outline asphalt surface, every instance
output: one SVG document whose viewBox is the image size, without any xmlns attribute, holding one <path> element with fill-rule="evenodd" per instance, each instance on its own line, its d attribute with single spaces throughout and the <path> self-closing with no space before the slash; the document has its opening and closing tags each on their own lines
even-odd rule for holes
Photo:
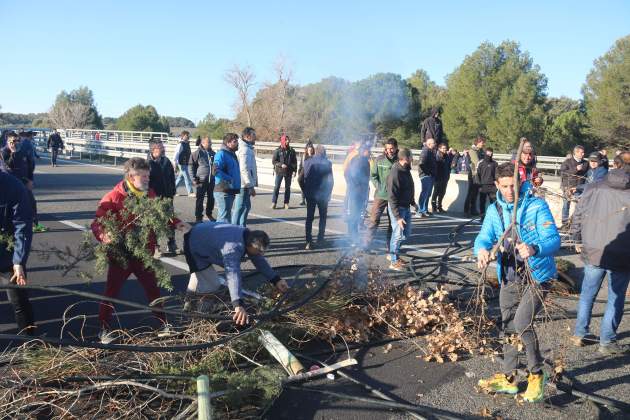
<svg viewBox="0 0 630 420">
<path fill-rule="evenodd" d="M 359 362 L 358 367 L 346 370 L 352 375 L 391 396 L 398 401 L 435 407 L 465 416 L 476 416 L 486 407 L 492 414 L 510 418 L 557 418 L 584 417 L 587 407 L 574 397 L 568 397 L 549 391 L 550 397 L 546 404 L 520 406 L 510 399 L 495 398 L 475 392 L 474 385 L 479 377 L 492 373 L 499 365 L 484 357 L 472 357 L 456 363 L 437 364 L 423 362 L 417 347 L 408 342 L 396 342 L 391 351 L 385 351 L 385 345 L 372 345 L 350 352 Z M 46 165 L 42 160 L 36 169 L 35 188 L 41 222 L 51 229 L 47 232 L 35 235 L 32 254 L 29 263 L 29 280 L 32 284 L 61 286 L 101 293 L 104 287 L 104 276 L 98 276 L 88 283 L 74 270 L 63 277 L 58 270 L 59 260 L 40 251 L 53 248 L 74 249 L 81 241 L 84 229 L 91 223 L 99 199 L 122 179 L 122 168 L 95 163 L 61 161 L 56 169 Z M 341 214 L 342 202 L 338 200 L 331 201 L 326 239 L 329 244 L 322 249 L 305 251 L 304 227 L 305 207 L 299 205 L 299 194 L 292 194 L 290 209 L 271 210 L 271 189 L 261 187 L 252 202 L 249 228 L 265 230 L 271 237 L 271 246 L 266 254 L 272 266 L 303 264 L 332 265 L 349 246 Z M 343 378 L 308 383 L 303 391 L 286 390 L 265 414 L 265 418 L 316 419 L 363 419 L 408 418 L 405 414 L 369 404 L 328 396 L 308 390 L 309 385 L 358 396 L 371 396 L 367 391 Z M 97 314 L 98 302 L 66 295 L 32 292 L 31 297 L 40 334 L 53 337 L 94 336 L 98 330 Z M 595 382 L 591 390 L 624 401 L 630 401 L 630 357 L 624 356 L 612 359 L 594 356 L 596 346 L 575 349 L 563 346 L 568 365 L 584 384 Z M 464 220 L 460 215 L 448 215 L 413 221 L 413 234 L 404 249 L 411 254 L 429 256 L 441 254 L 448 243 L 449 232 Z M 564 303 L 569 319 L 545 324 L 539 332 L 543 353 L 550 358 L 558 355 L 556 346 L 558 334 L 568 336 L 575 310 L 574 302 Z M 125 327 L 155 326 L 156 322 L 148 313 L 118 307 L 117 320 Z M 163 260 L 171 273 L 175 292 L 184 290 L 188 280 L 187 266 L 182 255 Z M 175 207 L 179 217 L 187 221 L 194 221 L 194 198 L 179 195 L 175 200 Z M 129 279 L 125 285 L 120 297 L 146 304 L 143 291 L 135 280 Z M 0 332 L 15 332 L 10 305 L 4 300 L 0 302 Z M 480 225 L 473 223 L 462 230 L 461 243 L 472 240 Z M 622 341 L 629 341 L 630 326 L 627 315 L 620 328 Z M 370 263 L 385 267 L 387 263 L 383 254 L 377 253 L 370 257 Z M 320 360 L 333 361 L 347 357 L 343 354 L 319 355 Z M 375 240 L 384 241 L 385 216 Z M 288 278 L 296 271 L 289 268 L 280 270 L 280 274 Z M 603 305 L 597 305 L 594 312 L 603 311 Z M 593 323 L 596 332 L 599 318 L 595 317 Z M 243 268 L 249 270 L 253 268 L 248 262 Z M 181 247 L 182 239 L 178 233 L 177 242 Z M 79 267 L 87 271 L 90 267 L 85 264 Z M 2 349 L 9 343 L 0 342 Z M 605 298 L 605 290 L 598 297 Z M 185 193 L 181 185 L 178 192 Z"/>
</svg>

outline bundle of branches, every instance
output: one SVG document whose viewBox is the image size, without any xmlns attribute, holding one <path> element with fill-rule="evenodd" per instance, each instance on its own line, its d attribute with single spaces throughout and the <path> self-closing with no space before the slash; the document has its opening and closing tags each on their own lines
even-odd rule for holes
<svg viewBox="0 0 630 420">
<path fill-rule="evenodd" d="M 235 340 L 229 345 L 192 352 L 168 352 L 170 346 L 188 344 L 215 340 L 228 334 L 219 332 L 215 323 L 204 321 L 190 323 L 177 337 L 160 342 L 166 351 L 162 353 L 119 352 L 97 349 L 66 347 L 53 347 L 34 341 L 7 351 L 0 356 L 0 418 L 36 417 L 93 418 L 171 418 L 181 415 L 192 416 L 196 409 L 195 377 L 201 373 L 210 377 L 210 391 L 216 396 L 212 401 L 215 411 L 222 418 L 240 418 L 255 415 L 270 404 L 281 392 L 280 377 L 284 375 L 279 369 L 264 367 L 243 370 L 235 361 L 232 346 L 239 349 L 239 354 L 248 353 L 252 358 L 259 350 L 255 340 L 247 336 Z M 155 334 L 137 331 L 125 332 L 122 344 L 155 345 Z"/>
<path fill-rule="evenodd" d="M 101 274 L 105 272 L 110 261 L 120 266 L 125 267 L 130 258 L 138 260 L 147 268 L 155 272 L 159 286 L 172 291 L 170 275 L 159 259 L 155 259 L 146 244 L 153 243 L 157 244 L 160 240 L 168 237 L 171 232 L 170 223 L 175 216 L 171 200 L 164 198 L 147 199 L 146 197 L 137 197 L 130 195 L 125 199 L 123 210 L 116 213 L 109 211 L 103 216 L 98 219 L 104 232 L 109 236 L 111 242 L 94 244 L 93 239 L 87 234 L 82 249 L 93 247 L 96 274 Z"/>
<path fill-rule="evenodd" d="M 467 334 L 466 329 L 475 323 L 474 314 L 463 315 L 455 305 L 447 299 L 448 293 L 444 288 L 429 294 L 410 286 L 398 287 L 378 269 L 362 268 L 362 262 L 351 258 L 339 270 L 329 275 L 333 277 L 326 289 L 312 301 L 297 310 L 286 315 L 284 322 L 294 329 L 294 338 L 300 331 L 303 335 L 298 341 L 315 338 L 330 341 L 337 336 L 348 342 L 365 342 L 373 339 L 414 337 L 423 334 L 427 343 L 423 348 L 425 361 L 435 360 L 440 363 L 447 359 L 453 361 L 458 360 L 458 353 L 470 353 L 486 344 L 481 335 Z M 311 280 L 306 284 L 303 293 L 316 286 L 317 280 Z M 488 322 L 483 322 L 484 332 L 492 325 Z"/>
</svg>

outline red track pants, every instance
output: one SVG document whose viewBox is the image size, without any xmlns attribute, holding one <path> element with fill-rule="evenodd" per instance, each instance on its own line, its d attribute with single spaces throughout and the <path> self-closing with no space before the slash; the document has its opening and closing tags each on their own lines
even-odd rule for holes
<svg viewBox="0 0 630 420">
<path fill-rule="evenodd" d="M 144 289 L 146 297 L 150 302 L 160 297 L 160 291 L 157 285 L 157 280 L 153 271 L 147 270 L 140 261 L 134 259 L 130 259 L 126 268 L 110 263 L 107 276 L 107 280 L 104 295 L 113 298 L 117 297 L 124 283 L 131 274 L 135 274 Z M 99 315 L 99 319 L 101 326 L 109 328 L 109 323 L 113 309 L 113 303 L 104 301 L 100 303 Z M 162 322 L 166 322 L 164 313 L 160 312 L 153 312 Z"/>
</svg>

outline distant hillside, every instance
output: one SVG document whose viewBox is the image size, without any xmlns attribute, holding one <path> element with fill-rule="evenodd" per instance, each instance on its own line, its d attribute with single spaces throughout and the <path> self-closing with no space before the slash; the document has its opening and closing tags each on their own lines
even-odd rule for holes
<svg viewBox="0 0 630 420">
<path fill-rule="evenodd" d="M 14 127 L 25 127 L 29 126 L 38 127 L 46 127 L 50 125 L 48 121 L 48 113 L 30 113 L 26 114 L 12 113 L 0 113 L 0 127 L 8 127 L 6 126 Z"/>
</svg>

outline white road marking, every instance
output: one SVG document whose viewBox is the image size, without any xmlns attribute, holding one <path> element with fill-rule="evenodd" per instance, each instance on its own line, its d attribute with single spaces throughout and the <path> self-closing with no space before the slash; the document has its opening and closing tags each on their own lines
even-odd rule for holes
<svg viewBox="0 0 630 420">
<path fill-rule="evenodd" d="M 78 230 L 82 231 L 86 231 L 89 229 L 85 226 L 83 226 L 75 223 L 71 221 L 63 220 L 58 221 L 63 224 Z"/>
</svg>

